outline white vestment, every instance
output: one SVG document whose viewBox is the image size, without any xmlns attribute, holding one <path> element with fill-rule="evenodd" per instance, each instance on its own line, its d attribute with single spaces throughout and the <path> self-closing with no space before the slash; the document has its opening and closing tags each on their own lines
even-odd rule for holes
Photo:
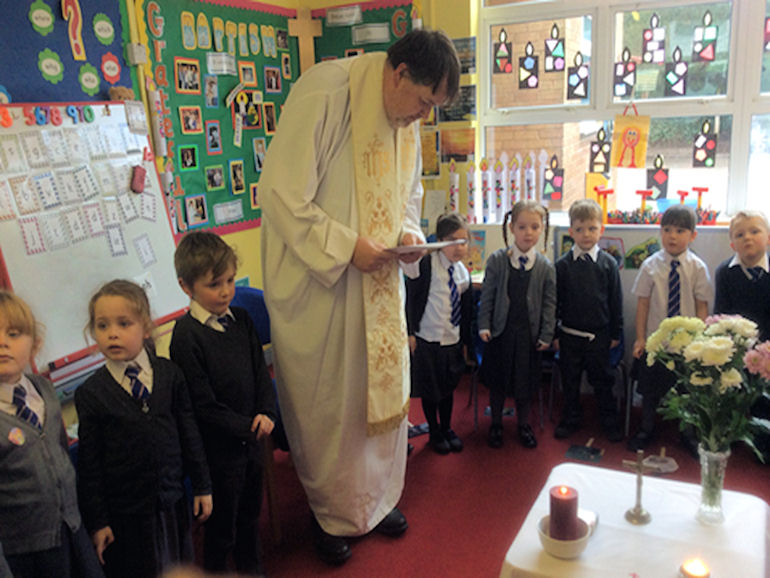
<svg viewBox="0 0 770 578">
<path fill-rule="evenodd" d="M 350 263 L 360 227 L 356 196 L 350 106 L 349 77 L 352 58 L 321 63 L 304 73 L 292 89 L 279 120 L 279 128 L 269 147 L 259 185 L 259 198 L 263 211 L 262 232 L 262 255 L 265 296 L 270 315 L 279 401 L 293 460 L 312 509 L 322 528 L 332 535 L 353 536 L 369 532 L 397 505 L 403 489 L 407 451 L 407 424 L 405 419 L 396 430 L 367 438 L 367 378 L 362 273 Z M 422 195 L 421 162 L 417 159 L 401 234 L 410 232 L 422 237 L 419 225 Z M 381 101 L 371 103 L 371 107 L 383 107 Z M 418 126 L 409 127 L 417 136 Z"/>
</svg>

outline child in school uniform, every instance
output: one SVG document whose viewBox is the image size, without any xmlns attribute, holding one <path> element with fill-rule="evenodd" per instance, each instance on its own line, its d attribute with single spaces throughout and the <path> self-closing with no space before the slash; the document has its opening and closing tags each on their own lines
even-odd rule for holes
<svg viewBox="0 0 770 578">
<path fill-rule="evenodd" d="M 743 210 L 735 214 L 729 224 L 730 246 L 736 253 L 717 267 L 715 275 L 715 295 L 714 314 L 739 314 L 757 323 L 759 331 L 759 340 L 764 341 L 770 339 L 770 279 L 767 250 L 770 239 L 770 225 L 763 212 L 752 210 Z M 770 434 L 761 433 L 754 437 L 754 443 L 765 458 L 765 463 L 770 463 Z M 752 415 L 770 420 L 770 399 L 764 395 L 752 408 Z"/>
<path fill-rule="evenodd" d="M 465 368 L 465 353 L 471 345 L 471 323 L 473 308 L 470 275 L 462 260 L 468 253 L 469 232 L 466 220 L 455 211 L 439 217 L 436 226 L 436 235 L 439 241 L 454 241 L 461 240 L 466 242 L 445 247 L 424 257 L 417 263 L 405 265 L 407 295 L 406 300 L 407 326 L 411 354 L 412 397 L 422 397 L 422 406 L 429 428 L 429 446 L 438 453 L 460 452 L 464 444 L 451 428 L 451 418 L 453 406 L 453 393 Z M 412 278 L 407 267 L 416 265 L 418 276 Z"/>
<path fill-rule="evenodd" d="M 555 263 L 557 286 L 557 311 L 559 362 L 564 392 L 564 403 L 561 420 L 555 429 L 554 437 L 558 439 L 567 438 L 582 426 L 582 409 L 580 399 L 582 372 L 586 371 L 598 402 L 600 426 L 608 440 L 618 443 L 623 436 L 618 423 L 616 406 L 612 391 L 615 380 L 610 361 L 610 349 L 619 345 L 623 328 L 622 311 L 622 290 L 616 260 L 597 245 L 604 229 L 601 208 L 595 200 L 583 199 L 572 204 L 569 211 L 570 224 L 569 233 L 576 244 Z"/>
<path fill-rule="evenodd" d="M 654 440 L 657 408 L 663 396 L 676 382 L 675 374 L 658 361 L 651 367 L 646 364 L 645 346 L 647 337 L 653 333 L 665 318 L 675 316 L 698 317 L 705 320 L 713 293 L 707 265 L 689 249 L 689 244 L 697 237 L 696 226 L 697 219 L 693 210 L 685 205 L 674 205 L 667 209 L 661 219 L 661 249 L 642 262 L 631 292 L 638 297 L 636 317 L 636 338 L 633 348 L 633 355 L 639 362 L 638 390 L 643 398 L 640 430 L 628 442 L 628 450 L 635 451 L 645 448 Z M 681 439 L 691 454 L 694 450 L 694 440 L 685 433 Z"/>
<path fill-rule="evenodd" d="M 503 444 L 502 412 L 505 398 L 511 396 L 515 398 L 519 441 L 525 448 L 536 448 L 537 441 L 529 422 L 531 398 L 541 385 L 541 352 L 549 348 L 554 337 L 556 298 L 555 270 L 549 260 L 536 250 L 536 246 L 544 230 L 547 239 L 548 211 L 536 201 L 519 201 L 504 217 L 503 234 L 506 247 L 495 251 L 487 260 L 480 302 L 478 328 L 480 338 L 486 343 L 482 366 L 482 378 L 490 393 L 491 423 L 488 438 L 488 446 L 499 449 Z M 515 244 L 508 245 L 509 220 Z"/>
<path fill-rule="evenodd" d="M 194 496 L 194 514 L 203 522 L 212 510 L 210 479 L 201 441 L 181 371 L 168 360 L 156 357 L 150 348 L 153 326 L 148 299 L 143 289 L 132 281 L 114 280 L 102 286 L 92 297 L 88 306 L 88 331 L 107 361 L 74 393 L 79 420 L 78 488 L 84 518 L 107 577 L 153 577 L 176 564 L 190 562 L 193 558 L 190 509 L 184 486 L 185 473 L 190 475 Z"/>
<path fill-rule="evenodd" d="M 28 305 L 16 295 L 0 289 L 0 495 L 2 499 L 0 507 L 0 576 L 13 576 L 17 578 L 37 578 L 43 576 L 100 578 L 103 574 L 81 519 L 78 507 L 75 471 L 71 461 L 59 402 L 52 383 L 41 376 L 25 373 L 32 359 L 42 343 L 41 331 Z"/>
<path fill-rule="evenodd" d="M 235 293 L 234 279 L 237 267 L 237 257 L 231 248 L 217 235 L 207 232 L 192 232 L 184 236 L 176 249 L 174 261 L 180 286 L 190 298 L 190 311 L 175 323 L 170 346 L 171 359 L 179 365 L 185 374 L 212 474 L 213 494 L 216 507 L 205 527 L 204 542 L 204 567 L 211 571 L 225 571 L 227 556 L 232 554 L 237 571 L 246 574 L 264 573 L 259 549 L 258 520 L 262 499 L 262 478 L 259 440 L 270 435 L 276 418 L 275 394 L 259 340 L 248 311 L 230 305 Z"/>
</svg>

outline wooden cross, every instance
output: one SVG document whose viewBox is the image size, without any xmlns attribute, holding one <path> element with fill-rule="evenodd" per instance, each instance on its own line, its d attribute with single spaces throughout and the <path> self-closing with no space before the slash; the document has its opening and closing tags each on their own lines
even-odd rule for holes
<svg viewBox="0 0 770 578">
<path fill-rule="evenodd" d="M 289 35 L 294 36 L 298 38 L 300 57 L 300 70 L 302 74 L 308 69 L 315 64 L 314 45 L 314 37 L 320 37 L 322 33 L 322 27 L 321 20 L 312 20 L 310 8 L 305 7 L 301 7 L 297 9 L 297 18 L 288 20 L 288 29 Z"/>
</svg>

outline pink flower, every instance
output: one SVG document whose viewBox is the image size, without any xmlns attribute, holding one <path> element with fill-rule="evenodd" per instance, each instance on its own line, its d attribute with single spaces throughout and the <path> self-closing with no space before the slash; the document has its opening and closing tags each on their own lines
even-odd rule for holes
<svg viewBox="0 0 770 578">
<path fill-rule="evenodd" d="M 744 361 L 746 368 L 750 373 L 757 374 L 765 380 L 770 380 L 770 342 L 765 341 L 759 344 L 752 349 L 746 352 L 744 357 Z"/>
</svg>

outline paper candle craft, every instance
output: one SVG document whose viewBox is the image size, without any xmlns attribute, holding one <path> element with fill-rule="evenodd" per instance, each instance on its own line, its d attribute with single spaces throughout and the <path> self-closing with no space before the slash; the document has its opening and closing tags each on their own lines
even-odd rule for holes
<svg viewBox="0 0 770 578">
<path fill-rule="evenodd" d="M 576 489 L 566 486 L 555 486 L 550 489 L 550 504 L 549 535 L 552 539 L 561 540 L 574 540 L 579 538 L 578 509 L 578 495 Z"/>
<path fill-rule="evenodd" d="M 609 164 L 611 156 L 611 145 L 610 141 L 606 140 L 606 132 L 602 126 L 597 133 L 597 140 L 591 142 L 590 153 L 589 172 L 596 173 L 604 173 L 608 172 Z"/>
<path fill-rule="evenodd" d="M 663 167 L 663 158 L 661 155 L 657 155 L 654 162 L 654 168 L 647 169 L 647 188 L 653 191 L 652 199 L 655 200 L 667 198 L 667 194 L 669 177 L 669 170 Z"/>
<path fill-rule="evenodd" d="M 467 220 L 469 224 L 476 224 L 475 203 L 475 167 L 473 163 L 469 163 L 468 169 L 466 175 L 466 181 L 467 185 L 466 189 L 467 207 Z"/>
<path fill-rule="evenodd" d="M 717 134 L 711 132 L 711 123 L 707 118 L 702 125 L 701 132 L 697 134 L 694 140 L 693 151 L 693 167 L 705 167 L 710 168 L 714 166 L 715 162 L 717 139 Z"/>
<path fill-rule="evenodd" d="M 770 18 L 766 18 L 765 22 L 764 35 L 764 51 L 766 52 L 770 51 Z"/>
<path fill-rule="evenodd" d="M 505 204 L 507 197 L 507 176 L 504 163 L 499 159 L 495 162 L 494 167 L 494 208 L 495 222 L 500 222 L 506 210 Z"/>
<path fill-rule="evenodd" d="M 564 70 L 565 66 L 565 61 L 564 38 L 559 38 L 559 30 L 557 24 L 554 23 L 551 30 L 551 37 L 545 40 L 545 49 L 544 72 L 559 72 Z"/>
<path fill-rule="evenodd" d="M 489 168 L 489 163 L 484 157 L 480 163 L 479 167 L 481 174 L 482 215 L 483 223 L 493 222 L 490 219 L 491 209 L 494 205 L 494 193 L 491 182 L 492 178 L 492 172 Z"/>
<path fill-rule="evenodd" d="M 534 55 L 534 48 L 531 42 L 528 42 L 525 49 L 525 55 L 519 58 L 519 89 L 536 89 L 539 83 L 538 72 L 538 57 Z"/>
<path fill-rule="evenodd" d="M 660 23 L 659 16 L 654 12 L 650 20 L 650 28 L 643 31 L 643 35 L 642 58 L 645 63 L 663 63 L 665 59 L 665 29 L 659 26 Z"/>
<path fill-rule="evenodd" d="M 534 200 L 535 198 L 536 175 L 534 167 L 534 162 L 530 154 L 524 159 L 524 188 L 522 200 Z"/>
<path fill-rule="evenodd" d="M 588 94 L 588 88 L 589 74 L 588 65 L 583 63 L 582 53 L 578 51 L 575 56 L 574 61 L 575 67 L 568 67 L 567 84 L 567 99 L 579 99 L 586 98 Z"/>
<path fill-rule="evenodd" d="M 503 27 L 500 31 L 498 42 L 493 44 L 494 58 L 493 73 L 512 73 L 512 43 L 507 42 L 507 35 Z"/>
<path fill-rule="evenodd" d="M 712 24 L 712 13 L 708 10 L 704 13 L 703 20 L 703 26 L 696 26 L 693 35 L 693 42 L 692 61 L 695 62 L 703 61 L 710 62 L 715 59 L 716 44 L 718 33 L 718 27 Z"/>
<path fill-rule="evenodd" d="M 510 201 L 509 199 L 508 207 L 512 207 L 521 197 L 520 163 L 518 158 L 513 158 L 510 163 L 508 168 Z"/>
<path fill-rule="evenodd" d="M 615 97 L 626 97 L 631 95 L 636 81 L 636 63 L 632 61 L 629 48 L 625 47 L 622 53 L 621 61 L 616 63 L 614 69 L 614 76 L 613 89 Z"/>
<path fill-rule="evenodd" d="M 686 95 L 687 84 L 688 64 L 681 60 L 681 51 L 678 45 L 674 51 L 672 57 L 672 62 L 666 63 L 665 86 L 665 96 L 669 97 L 674 96 L 682 96 Z"/>
<path fill-rule="evenodd" d="M 561 200 L 563 191 L 564 168 L 558 168 L 558 157 L 554 154 L 550 160 L 550 166 L 546 168 L 544 173 L 543 188 L 543 200 Z"/>
<path fill-rule="evenodd" d="M 450 211 L 457 211 L 458 207 L 459 191 L 459 175 L 456 171 L 455 162 L 453 158 L 450 162 L 449 171 L 449 207 Z"/>
</svg>

